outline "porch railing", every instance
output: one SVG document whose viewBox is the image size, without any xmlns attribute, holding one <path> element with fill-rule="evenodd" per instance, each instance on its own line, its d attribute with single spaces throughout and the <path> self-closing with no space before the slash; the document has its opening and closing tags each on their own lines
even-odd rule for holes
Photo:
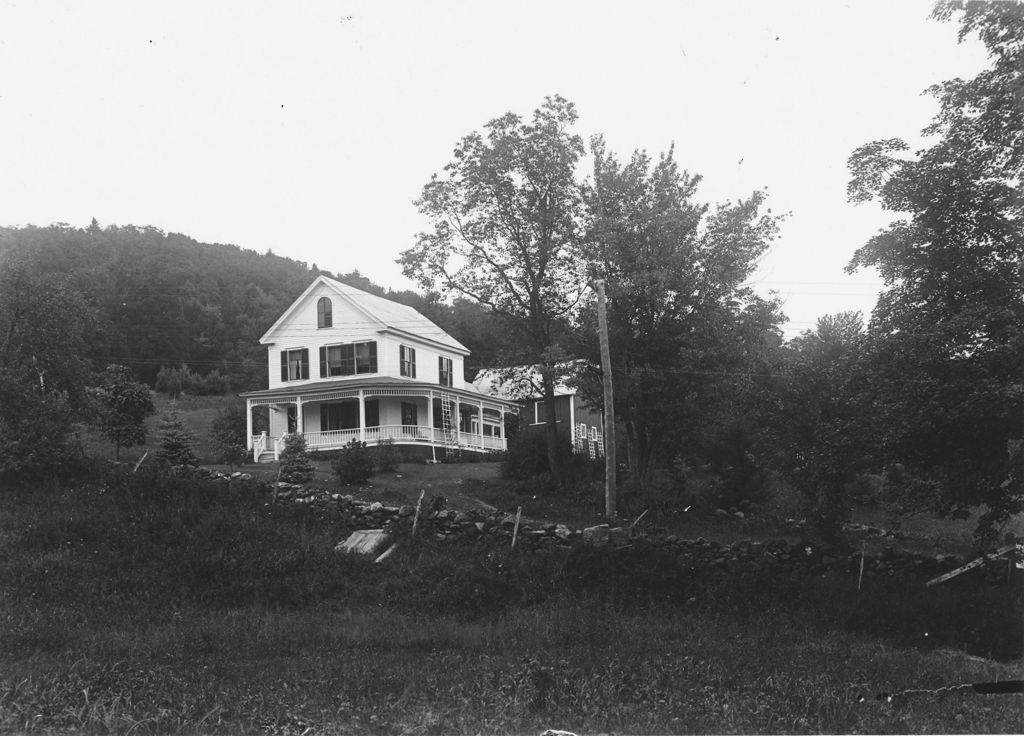
<svg viewBox="0 0 1024 736">
<path fill-rule="evenodd" d="M 260 456 L 267 448 L 268 437 L 266 432 L 264 432 L 259 435 L 253 435 L 251 438 L 251 444 L 254 462 L 258 462 Z"/>
<path fill-rule="evenodd" d="M 379 440 L 391 439 L 397 444 L 433 444 L 439 446 L 444 445 L 445 438 L 443 429 L 419 425 L 383 425 L 361 429 L 334 430 L 304 433 L 307 449 L 314 451 L 340 449 L 353 440 L 363 440 L 370 446 L 376 445 Z M 459 436 L 459 447 L 474 450 L 504 450 L 506 446 L 503 437 L 482 436 L 474 433 L 460 432 Z M 284 436 L 273 440 L 276 460 L 284 446 Z"/>
</svg>

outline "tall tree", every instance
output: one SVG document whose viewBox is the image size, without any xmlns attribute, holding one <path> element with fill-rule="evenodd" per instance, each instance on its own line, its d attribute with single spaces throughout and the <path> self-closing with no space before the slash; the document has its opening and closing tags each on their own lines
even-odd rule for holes
<svg viewBox="0 0 1024 736">
<path fill-rule="evenodd" d="M 473 132 L 459 142 L 443 176 L 434 175 L 417 202 L 420 211 L 431 220 L 433 231 L 419 234 L 416 245 L 403 253 L 400 260 L 404 273 L 428 289 L 436 289 L 446 296 L 459 296 L 478 301 L 504 320 L 515 336 L 510 342 L 522 346 L 518 361 L 541 366 L 543 396 L 548 407 L 547 444 L 551 475 L 560 480 L 554 406 L 558 356 L 556 335 L 560 324 L 575 308 L 587 283 L 577 254 L 580 237 L 581 195 L 574 171 L 585 149 L 581 138 L 570 130 L 578 118 L 574 105 L 560 96 L 548 97 L 528 122 L 510 112 L 487 123 L 484 134 Z"/>
<path fill-rule="evenodd" d="M 765 341 L 778 343 L 775 325 L 782 319 L 775 303 L 759 299 L 745 283 L 777 232 L 779 217 L 763 212 L 764 194 L 756 191 L 749 199 L 713 209 L 693 201 L 700 178 L 679 170 L 672 149 L 655 163 L 645 154 L 636 151 L 626 165 L 619 162 L 599 137 L 593 140 L 594 176 L 586 194 L 588 217 L 586 253 L 592 273 L 607 280 L 610 303 L 608 315 L 617 416 L 626 427 L 629 467 L 645 492 L 652 470 L 676 454 L 694 453 L 700 435 L 737 392 L 721 390 L 726 382 L 736 383 L 736 373 L 750 372 L 751 361 Z M 595 343 L 591 338 L 588 353 L 595 355 Z M 582 321 L 592 333 L 592 320 Z"/>
<path fill-rule="evenodd" d="M 849 269 L 876 266 L 887 284 L 871 316 L 868 347 L 873 358 L 872 402 L 879 441 L 874 450 L 881 462 L 900 462 L 911 474 L 940 486 L 943 510 L 952 511 L 980 503 L 990 507 L 984 522 L 999 523 L 1024 507 L 1024 453 L 1013 453 L 1024 432 L 1024 220 L 1024 200 L 1019 192 L 1024 176 L 1024 3 L 941 2 L 933 14 L 941 21 L 959 15 L 961 40 L 976 32 L 988 49 L 991 66 L 970 80 L 954 79 L 930 88 L 941 108 L 924 133 L 930 145 L 910 155 L 908 145 L 900 139 L 879 140 L 858 148 L 850 158 L 849 198 L 855 203 L 876 199 L 884 209 L 904 214 L 855 253 Z"/>
<path fill-rule="evenodd" d="M 861 312 L 843 312 L 818 318 L 815 330 L 806 331 L 786 345 L 784 353 L 787 380 L 780 381 L 778 410 L 774 412 L 772 430 L 778 464 L 782 472 L 803 495 L 809 512 L 817 527 L 830 542 L 840 542 L 841 525 L 850 511 L 845 489 L 862 467 L 866 416 L 861 403 L 863 375 L 857 363 L 864 341 Z"/>
<path fill-rule="evenodd" d="M 25 474 L 58 469 L 66 458 L 68 437 L 85 403 L 85 388 L 89 382 L 88 365 L 83 358 L 93 321 L 93 313 L 86 301 L 63 278 L 39 276 L 32 262 L 9 253 L 0 257 L 0 435 L 5 439 L 0 445 L 0 474 Z"/>
</svg>

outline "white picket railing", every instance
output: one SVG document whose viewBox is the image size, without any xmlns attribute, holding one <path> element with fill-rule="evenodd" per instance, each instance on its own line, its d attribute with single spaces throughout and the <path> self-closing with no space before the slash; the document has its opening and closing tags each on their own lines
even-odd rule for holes
<svg viewBox="0 0 1024 736">
<path fill-rule="evenodd" d="M 376 445 L 378 441 L 389 439 L 400 445 L 421 444 L 443 446 L 445 442 L 444 430 L 437 428 L 414 425 L 383 425 L 361 429 L 334 430 L 304 433 L 308 450 L 317 451 L 340 449 L 353 440 L 365 441 L 369 446 Z M 506 440 L 501 437 L 481 436 L 474 433 L 461 432 L 458 436 L 458 443 L 461 448 L 471 450 L 506 450 Z M 265 436 L 253 437 L 254 458 L 258 459 L 260 453 L 266 451 L 268 440 Z M 274 454 L 277 460 L 284 447 L 285 435 L 278 438 L 272 438 Z M 262 444 L 257 452 L 258 441 L 262 437 Z"/>
<path fill-rule="evenodd" d="M 259 435 L 252 435 L 251 442 L 254 462 L 258 462 L 261 454 L 266 451 L 268 438 L 266 432 Z"/>
</svg>

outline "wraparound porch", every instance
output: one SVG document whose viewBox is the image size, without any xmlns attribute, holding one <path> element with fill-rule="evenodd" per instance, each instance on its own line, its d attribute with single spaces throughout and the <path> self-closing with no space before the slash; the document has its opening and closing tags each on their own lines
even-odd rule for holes
<svg viewBox="0 0 1024 736">
<path fill-rule="evenodd" d="M 382 440 L 391 440 L 397 445 L 411 445 L 430 448 L 433 456 L 440 459 L 455 449 L 483 452 L 506 450 L 505 416 L 518 410 L 515 403 L 458 389 L 445 389 L 410 381 L 357 380 L 300 386 L 293 391 L 278 389 L 243 394 L 247 401 L 248 445 L 255 461 L 270 461 L 279 457 L 286 435 L 299 431 L 305 436 L 308 449 L 314 452 L 340 449 L 354 439 L 373 445 Z M 252 409 L 265 405 L 269 410 L 269 432 L 253 434 Z"/>
</svg>

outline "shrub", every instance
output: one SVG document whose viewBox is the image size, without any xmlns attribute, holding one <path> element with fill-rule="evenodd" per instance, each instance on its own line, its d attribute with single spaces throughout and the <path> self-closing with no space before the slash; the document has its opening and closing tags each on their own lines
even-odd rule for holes
<svg viewBox="0 0 1024 736">
<path fill-rule="evenodd" d="M 0 438 L 0 476 L 23 477 L 49 474 L 62 469 L 71 457 L 68 440 L 71 426 L 72 411 L 66 396 L 54 391 L 38 391 L 10 379 L 0 371 Z"/>
<path fill-rule="evenodd" d="M 185 372 L 185 368 L 169 368 L 162 365 L 157 374 L 154 388 L 157 392 L 165 394 L 168 398 L 175 399 L 179 398 L 182 392 Z"/>
<path fill-rule="evenodd" d="M 884 476 L 873 474 L 864 473 L 858 475 L 847 485 L 845 490 L 851 501 L 867 506 L 875 506 L 882 500 L 885 489 L 886 480 Z"/>
<path fill-rule="evenodd" d="M 157 375 L 154 388 L 158 392 L 166 394 L 169 398 L 176 399 L 183 393 L 200 396 L 209 395 L 222 395 L 228 392 L 230 388 L 230 380 L 217 369 L 201 376 L 184 364 L 180 367 L 172 369 L 163 365 Z"/>
<path fill-rule="evenodd" d="M 354 439 L 345 445 L 332 462 L 332 468 L 337 475 L 342 485 L 351 485 L 365 483 L 374 475 L 374 459 L 365 442 Z"/>
<path fill-rule="evenodd" d="M 246 427 L 245 406 L 238 404 L 222 410 L 212 422 L 209 434 L 209 440 L 217 460 L 232 466 L 245 462 L 249 457 L 245 435 Z"/>
<path fill-rule="evenodd" d="M 528 480 L 549 473 L 546 434 L 542 431 L 526 431 L 508 439 L 507 448 L 501 467 L 501 475 L 505 478 L 520 480 Z M 567 469 L 572 457 L 571 446 L 565 436 L 559 435 L 558 446 L 558 454 L 563 468 Z"/>
<path fill-rule="evenodd" d="M 162 422 L 160 443 L 156 455 L 156 459 L 160 464 L 172 466 L 198 465 L 198 460 L 193 449 L 194 444 L 192 435 L 177 414 L 173 412 L 163 418 Z"/>
<path fill-rule="evenodd" d="M 753 434 L 743 425 L 736 424 L 727 427 L 713 436 L 705 452 L 717 479 L 708 489 L 708 500 L 717 507 L 726 508 L 739 507 L 744 503 L 760 505 L 768 501 L 768 479 L 764 464 L 755 453 L 756 447 Z"/>
<path fill-rule="evenodd" d="M 397 469 L 400 459 L 398 448 L 394 445 L 394 440 L 389 438 L 378 440 L 376 451 L 376 466 L 378 472 L 393 472 Z"/>
<path fill-rule="evenodd" d="M 283 449 L 279 455 L 280 476 L 283 481 L 291 483 L 306 483 L 313 479 L 315 472 L 315 467 L 308 454 L 306 441 L 303 435 L 298 433 L 293 433 L 286 436 Z"/>
</svg>

